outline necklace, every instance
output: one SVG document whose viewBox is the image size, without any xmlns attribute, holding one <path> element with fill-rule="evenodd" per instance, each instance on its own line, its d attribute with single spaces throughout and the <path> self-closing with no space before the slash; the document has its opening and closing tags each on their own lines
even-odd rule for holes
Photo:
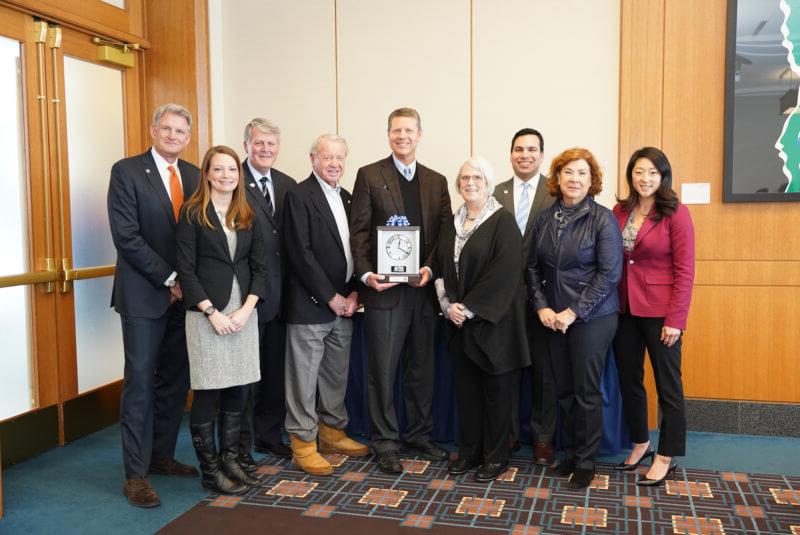
<svg viewBox="0 0 800 535">
<path fill-rule="evenodd" d="M 474 221 L 478 218 L 476 217 L 478 216 L 472 217 L 467 216 L 466 219 L 468 221 Z"/>
</svg>

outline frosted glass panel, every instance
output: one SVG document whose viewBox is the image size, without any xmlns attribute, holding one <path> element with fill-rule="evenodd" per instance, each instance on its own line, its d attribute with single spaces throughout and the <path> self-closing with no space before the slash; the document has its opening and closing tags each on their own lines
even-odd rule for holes
<svg viewBox="0 0 800 535">
<path fill-rule="evenodd" d="M 64 69 L 69 171 L 73 266 L 77 268 L 113 264 L 116 256 L 108 225 L 106 198 L 110 169 L 115 162 L 125 156 L 122 73 L 118 70 L 69 57 L 64 57 Z M 123 357 L 119 316 L 109 306 L 112 282 L 111 276 L 98 279 L 78 281 L 74 284 L 75 322 L 77 353 L 78 389 L 81 393 L 122 378 Z"/>
<path fill-rule="evenodd" d="M 125 9 L 126 4 L 126 0 L 100 0 L 103 2 L 119 8 L 121 9 Z"/>
<path fill-rule="evenodd" d="M 0 421 L 35 408 L 33 385 L 30 321 L 30 286 L 18 286 L 6 288 L 0 288 L 0 310 L 4 311 L 0 317 L 0 338 L 3 342 L 2 357 L 0 361 Z"/>
<path fill-rule="evenodd" d="M 24 121 L 22 71 L 19 42 L 0 36 L 0 111 L 0 160 L 3 166 L 3 193 L 0 200 L 0 275 L 29 272 L 26 210 L 27 204 L 27 184 L 24 135 Z M 33 375 L 30 323 L 30 289 L 27 285 L 0 289 L 0 339 L 4 345 L 0 357 L 0 421 L 34 408 Z"/>
<path fill-rule="evenodd" d="M 112 284 L 112 277 L 74 281 L 74 290 L 77 357 L 78 355 L 78 391 L 82 393 L 122 378 L 124 364 L 120 316 L 109 307 Z"/>
<path fill-rule="evenodd" d="M 115 260 L 115 251 L 108 226 L 106 199 L 110 169 L 114 163 L 125 156 L 125 148 L 122 74 L 119 70 L 68 57 L 64 57 L 64 69 L 70 190 L 73 266 L 77 268 L 113 264 Z"/>
<path fill-rule="evenodd" d="M 24 146 L 24 118 L 20 50 L 20 42 L 0 36 L 0 108 L 2 115 L 0 122 L 0 161 L 3 167 L 3 192 L 0 198 L 0 275 L 4 275 L 20 273 L 28 271 L 27 212 L 27 182 Z"/>
</svg>

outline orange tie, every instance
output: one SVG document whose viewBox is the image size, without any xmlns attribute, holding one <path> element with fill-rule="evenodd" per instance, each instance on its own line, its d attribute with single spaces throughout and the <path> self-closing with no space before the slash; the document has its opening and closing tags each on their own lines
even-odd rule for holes
<svg viewBox="0 0 800 535">
<path fill-rule="evenodd" d="M 170 165 L 169 164 L 168 169 L 170 173 L 170 194 L 175 220 L 178 221 L 181 207 L 183 202 L 183 193 L 180 180 L 175 170 L 174 166 Z"/>
</svg>

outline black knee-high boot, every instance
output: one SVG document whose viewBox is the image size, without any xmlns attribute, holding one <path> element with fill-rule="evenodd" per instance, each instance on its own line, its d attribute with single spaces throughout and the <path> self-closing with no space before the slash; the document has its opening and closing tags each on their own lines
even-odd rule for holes
<svg viewBox="0 0 800 535">
<path fill-rule="evenodd" d="M 240 465 L 238 461 L 238 448 L 240 436 L 242 412 L 236 412 L 220 411 L 221 432 L 220 455 L 223 473 L 231 480 L 251 486 L 255 486 L 259 485 L 259 480 L 247 474 Z"/>
<path fill-rule="evenodd" d="M 230 480 L 222 471 L 216 449 L 214 433 L 214 424 L 212 420 L 201 424 L 191 424 L 190 429 L 192 440 L 200 466 L 202 477 L 201 483 L 203 487 L 225 494 L 241 494 L 247 491 L 248 487 L 239 482 Z"/>
</svg>

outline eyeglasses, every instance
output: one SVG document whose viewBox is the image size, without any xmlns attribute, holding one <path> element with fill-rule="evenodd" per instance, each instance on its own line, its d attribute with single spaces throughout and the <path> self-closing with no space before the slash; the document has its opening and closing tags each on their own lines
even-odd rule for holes
<svg viewBox="0 0 800 535">
<path fill-rule="evenodd" d="M 467 184 L 471 181 L 477 185 L 484 183 L 484 177 L 480 175 L 460 175 L 458 180 L 462 183 Z"/>
<path fill-rule="evenodd" d="M 661 175 L 659 171 L 655 168 L 646 169 L 640 168 L 635 168 L 632 172 L 632 176 L 638 179 L 644 178 L 646 176 L 652 179 L 658 179 Z"/>
</svg>

